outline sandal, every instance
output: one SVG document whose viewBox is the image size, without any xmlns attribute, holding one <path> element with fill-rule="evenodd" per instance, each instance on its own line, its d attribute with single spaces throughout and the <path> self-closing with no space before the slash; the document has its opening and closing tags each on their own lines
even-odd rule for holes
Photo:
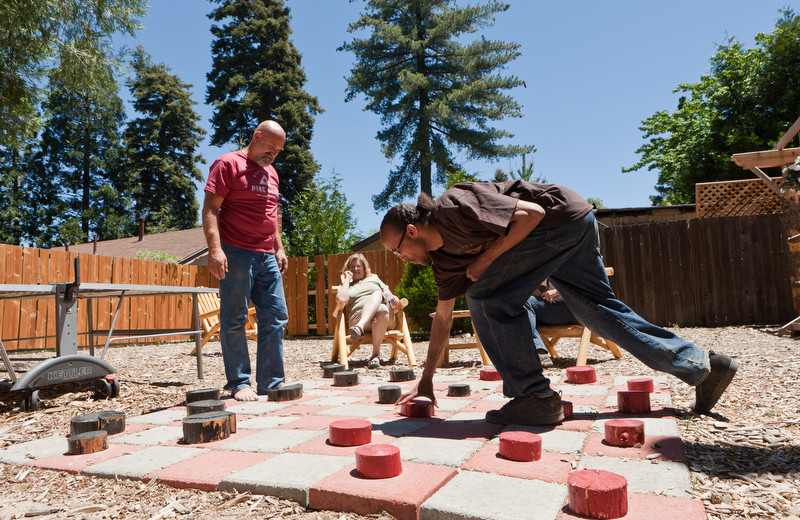
<svg viewBox="0 0 800 520">
<path fill-rule="evenodd" d="M 382 362 L 379 356 L 374 356 L 370 358 L 368 362 L 367 367 L 371 369 L 376 369 L 381 367 Z"/>
<path fill-rule="evenodd" d="M 347 331 L 348 334 L 353 341 L 357 341 L 363 334 L 364 333 L 363 329 L 359 326 L 355 325 L 355 326 L 350 327 Z"/>
</svg>

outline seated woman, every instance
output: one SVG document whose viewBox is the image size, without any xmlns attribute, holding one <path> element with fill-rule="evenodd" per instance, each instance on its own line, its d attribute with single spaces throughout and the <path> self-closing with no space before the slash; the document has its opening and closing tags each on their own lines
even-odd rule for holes
<svg viewBox="0 0 800 520">
<path fill-rule="evenodd" d="M 528 311 L 534 334 L 534 343 L 544 368 L 552 367 L 553 363 L 539 333 L 536 329 L 537 324 L 545 326 L 570 325 L 578 323 L 576 319 L 558 292 L 548 281 L 544 280 L 540 286 L 529 299 L 525 306 Z"/>
<path fill-rule="evenodd" d="M 350 327 L 347 331 L 352 340 L 356 341 L 367 331 L 371 331 L 373 347 L 372 354 L 368 361 L 368 368 L 378 368 L 382 362 L 380 358 L 380 347 L 387 330 L 394 325 L 394 313 L 389 310 L 397 307 L 399 300 L 380 279 L 377 275 L 373 275 L 368 262 L 364 255 L 358 253 L 350 256 L 346 261 L 342 270 L 343 280 L 337 294 L 337 299 L 348 302 L 349 310 L 348 322 Z"/>
</svg>

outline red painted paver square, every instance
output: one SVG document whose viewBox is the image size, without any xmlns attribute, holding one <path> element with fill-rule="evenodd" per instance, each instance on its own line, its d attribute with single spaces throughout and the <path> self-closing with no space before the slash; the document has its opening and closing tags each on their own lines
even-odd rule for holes
<svg viewBox="0 0 800 520">
<path fill-rule="evenodd" d="M 572 471 L 572 464 L 575 460 L 575 455 L 543 451 L 540 460 L 528 462 L 520 462 L 507 459 L 499 455 L 499 444 L 487 444 L 474 454 L 471 458 L 461 465 L 462 469 L 474 470 L 486 473 L 493 473 L 511 477 L 538 480 L 566 485 L 568 476 Z"/>
<path fill-rule="evenodd" d="M 109 443 L 107 449 L 96 453 L 77 455 L 70 455 L 66 453 L 34 460 L 26 464 L 40 468 L 68 472 L 74 474 L 78 474 L 87 466 L 99 463 L 126 454 L 135 452 L 146 447 L 144 446 L 116 443 Z"/>
<path fill-rule="evenodd" d="M 601 453 L 605 456 L 610 456 L 623 458 L 644 459 L 651 455 L 660 454 L 659 460 L 669 460 L 681 462 L 685 462 L 686 458 L 682 441 L 679 437 L 669 436 L 654 436 L 648 435 L 645 425 L 645 441 L 641 447 L 622 447 L 614 446 L 605 442 L 603 433 L 594 432 L 590 434 L 584 449 L 585 454 L 595 456 Z"/>
<path fill-rule="evenodd" d="M 402 473 L 395 477 L 384 479 L 367 479 L 358 475 L 354 464 L 339 471 L 314 484 L 309 491 L 309 508 L 352 512 L 364 515 L 379 513 L 384 509 L 398 520 L 418 520 L 421 504 L 458 473 L 455 467 L 422 464 L 405 461 L 402 464 Z"/>
<path fill-rule="evenodd" d="M 322 435 L 304 443 L 294 446 L 287 451 L 291 452 L 341 456 L 351 456 L 355 459 L 355 451 L 358 446 L 336 446 L 328 442 L 328 435 Z M 388 444 L 396 440 L 396 438 L 376 431 L 372 431 L 371 442 L 367 444 Z"/>
<path fill-rule="evenodd" d="M 178 488 L 189 488 L 215 492 L 221 479 L 235 472 L 262 462 L 276 455 L 276 454 L 213 450 L 147 475 L 142 480 L 146 482 L 156 478 L 162 483 Z"/>
<path fill-rule="evenodd" d="M 628 493 L 628 514 L 618 520 L 707 520 L 707 516 L 702 502 L 698 500 L 657 495 Z M 569 510 L 568 505 L 563 507 L 563 513 L 559 520 L 586 520 L 586 517 L 576 515 Z"/>
</svg>

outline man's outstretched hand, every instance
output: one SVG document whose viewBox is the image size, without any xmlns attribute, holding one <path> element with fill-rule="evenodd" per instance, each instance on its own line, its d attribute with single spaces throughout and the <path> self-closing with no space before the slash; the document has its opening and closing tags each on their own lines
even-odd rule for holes
<svg viewBox="0 0 800 520">
<path fill-rule="evenodd" d="M 426 397 L 430 399 L 434 406 L 438 406 L 435 396 L 434 396 L 432 379 L 425 378 L 421 378 L 415 387 L 409 392 L 402 395 L 394 405 L 401 405 L 418 397 Z"/>
</svg>

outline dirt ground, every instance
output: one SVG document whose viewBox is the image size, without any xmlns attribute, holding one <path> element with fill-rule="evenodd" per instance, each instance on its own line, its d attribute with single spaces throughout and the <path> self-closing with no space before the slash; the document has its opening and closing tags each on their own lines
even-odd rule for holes
<svg viewBox="0 0 800 520">
<path fill-rule="evenodd" d="M 740 361 L 739 373 L 711 416 L 697 416 L 687 412 L 694 397 L 693 389 L 673 378 L 669 380 L 694 486 L 693 495 L 704 502 L 709 519 L 775 518 L 800 520 L 800 406 L 796 397 L 800 375 L 800 344 L 796 339 L 774 336 L 774 327 L 685 328 L 675 331 L 703 348 L 727 354 Z M 0 520 L 21 518 L 132 519 L 256 519 L 280 518 L 329 520 L 392 519 L 388 514 L 368 516 L 306 509 L 297 503 L 269 496 L 176 489 L 157 483 L 102 479 L 0 463 Z M 56 434 L 68 434 L 71 415 L 113 408 L 131 417 L 182 403 L 187 390 L 224 386 L 222 361 L 218 342 L 210 342 L 204 350 L 205 379 L 199 381 L 190 343 L 172 343 L 120 346 L 110 349 L 106 360 L 116 369 L 121 385 L 120 396 L 112 400 L 94 400 L 89 383 L 77 383 L 67 388 L 42 388 L 43 408 L 34 412 L 19 412 L 15 395 L 0 394 L 0 448 Z M 284 350 L 288 383 L 321 375 L 320 362 L 330 360 L 331 338 L 287 339 Z M 592 346 L 589 361 L 600 375 L 658 375 L 628 354 L 616 361 L 607 352 Z M 439 373 L 477 375 L 481 361 L 476 349 L 452 351 L 451 360 Z M 566 367 L 574 365 L 578 341 L 564 339 L 557 348 L 562 357 L 545 373 L 554 381 L 563 376 Z M 424 363 L 427 341 L 415 341 L 417 359 Z M 359 361 L 369 354 L 364 347 L 351 357 Z M 363 361 L 353 363 L 355 370 L 366 371 Z"/>
</svg>

